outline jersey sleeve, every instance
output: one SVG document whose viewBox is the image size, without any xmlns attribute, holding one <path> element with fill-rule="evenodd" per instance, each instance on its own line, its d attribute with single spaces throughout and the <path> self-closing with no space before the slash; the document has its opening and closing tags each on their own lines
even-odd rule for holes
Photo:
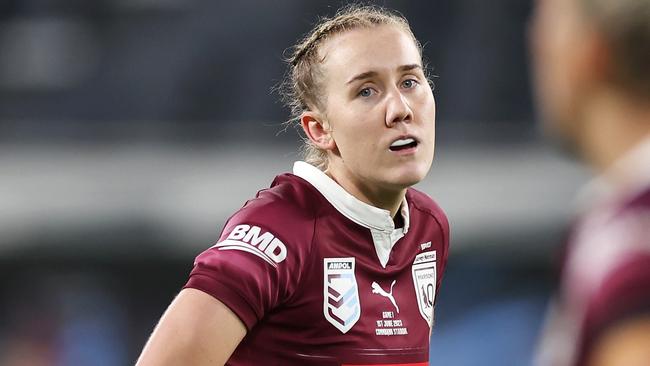
<svg viewBox="0 0 650 366">
<path fill-rule="evenodd" d="M 591 301 L 587 310 L 586 333 L 588 338 L 595 339 L 610 326 L 614 325 L 621 321 L 627 320 L 637 316 L 645 316 L 650 315 L 650 253 L 639 253 L 631 256 L 610 272 Z"/>
<path fill-rule="evenodd" d="M 613 264 L 605 273 L 596 290 L 588 301 L 585 325 L 585 335 L 588 342 L 597 338 L 608 328 L 621 322 L 640 316 L 650 315 L 650 212 L 645 205 L 639 209 L 633 207 L 617 217 L 612 223 L 611 237 L 604 235 L 609 244 Z"/>
<path fill-rule="evenodd" d="M 249 330 L 270 311 L 288 299 L 297 287 L 302 270 L 300 258 L 309 246 L 313 227 L 294 215 L 287 214 L 273 205 L 262 206 L 254 204 L 245 207 L 228 221 L 217 243 L 196 257 L 189 279 L 184 288 L 194 288 L 209 294 L 228 306 L 242 321 Z"/>
</svg>

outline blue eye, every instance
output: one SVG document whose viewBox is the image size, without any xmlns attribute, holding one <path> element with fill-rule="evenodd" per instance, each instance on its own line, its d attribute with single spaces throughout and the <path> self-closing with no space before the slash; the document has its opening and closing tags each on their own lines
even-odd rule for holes
<svg viewBox="0 0 650 366">
<path fill-rule="evenodd" d="M 364 88 L 357 94 L 362 97 L 367 97 L 371 96 L 373 92 L 371 88 Z"/>
<path fill-rule="evenodd" d="M 408 89 L 415 87 L 418 83 L 416 80 L 412 79 L 408 79 L 404 81 L 403 80 L 402 86 Z"/>
</svg>

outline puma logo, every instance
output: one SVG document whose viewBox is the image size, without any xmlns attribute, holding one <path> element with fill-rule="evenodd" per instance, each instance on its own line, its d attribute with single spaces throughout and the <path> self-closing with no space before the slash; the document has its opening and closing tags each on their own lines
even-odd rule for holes
<svg viewBox="0 0 650 366">
<path fill-rule="evenodd" d="M 390 287 L 390 292 L 388 292 L 384 291 L 382 287 L 376 282 L 372 281 L 374 282 L 371 284 L 373 294 L 377 294 L 384 297 L 387 297 L 395 307 L 398 314 L 399 312 L 399 308 L 397 304 L 395 299 L 392 294 L 393 292 L 393 288 L 396 282 L 394 279 Z"/>
</svg>

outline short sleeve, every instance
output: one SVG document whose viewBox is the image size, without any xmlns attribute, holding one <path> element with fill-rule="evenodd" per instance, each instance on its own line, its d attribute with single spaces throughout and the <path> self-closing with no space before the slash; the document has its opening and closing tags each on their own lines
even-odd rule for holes
<svg viewBox="0 0 650 366">
<path fill-rule="evenodd" d="M 650 314 L 650 253 L 637 253 L 634 255 L 630 255 L 627 260 L 621 262 L 605 279 L 590 303 L 588 309 L 586 326 L 588 327 L 587 334 L 593 339 L 602 331 L 612 325 L 635 316 Z"/>
<path fill-rule="evenodd" d="M 232 217 L 228 222 L 216 244 L 196 257 L 189 279 L 184 288 L 194 288 L 209 294 L 228 306 L 242 321 L 249 330 L 268 313 L 288 298 L 295 290 L 302 269 L 299 258 L 304 247 L 304 242 L 311 239 L 300 235 L 303 226 L 294 219 L 292 225 L 282 224 L 279 220 L 283 217 L 291 222 L 291 218 L 267 207 L 267 209 L 245 209 Z"/>
</svg>

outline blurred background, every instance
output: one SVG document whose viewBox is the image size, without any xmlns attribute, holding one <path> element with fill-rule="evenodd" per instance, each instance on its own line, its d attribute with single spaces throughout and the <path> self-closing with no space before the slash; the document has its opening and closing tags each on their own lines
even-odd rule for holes
<svg viewBox="0 0 650 366">
<path fill-rule="evenodd" d="M 298 158 L 298 133 L 282 125 L 288 114 L 271 90 L 284 76 L 283 53 L 322 15 L 331 15 L 342 2 L 286 0 L 275 1 L 109 0 L 4 0 L 0 2 L 0 366 L 132 365 L 161 314 L 186 280 L 195 256 L 215 242 L 226 218 Z M 436 158 L 429 177 L 417 187 L 434 197 L 448 213 L 452 229 L 452 247 L 446 277 L 439 294 L 431 351 L 432 365 L 528 365 L 553 283 L 554 255 L 573 209 L 573 197 L 588 173 L 547 143 L 539 132 L 531 99 L 525 29 L 532 4 L 530 0 L 376 1 L 400 11 L 409 19 L 416 35 L 425 46 L 424 52 L 435 77 L 438 108 Z"/>
</svg>

